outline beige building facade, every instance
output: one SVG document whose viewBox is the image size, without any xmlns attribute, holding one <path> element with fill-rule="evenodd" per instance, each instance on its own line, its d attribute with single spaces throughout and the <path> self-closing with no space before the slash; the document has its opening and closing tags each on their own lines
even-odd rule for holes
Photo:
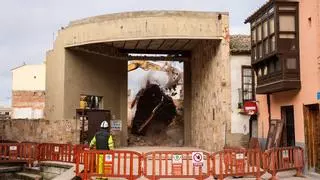
<svg viewBox="0 0 320 180">
<path fill-rule="evenodd" d="M 122 13 L 98 16 L 72 22 L 65 28 L 61 29 L 54 44 L 54 48 L 47 53 L 46 80 L 46 117 L 49 122 L 68 122 L 71 127 L 67 133 L 73 134 L 63 141 L 79 143 L 79 122 L 75 117 L 76 110 L 79 106 L 79 99 L 81 94 L 87 94 L 102 97 L 102 108 L 110 111 L 117 119 L 121 119 L 123 124 L 127 123 L 127 63 L 133 53 L 162 54 L 177 55 L 184 60 L 185 120 L 185 144 L 211 150 L 220 150 L 227 142 L 226 136 L 230 133 L 231 111 L 229 45 L 229 26 L 228 13 L 204 12 L 166 11 L 148 11 L 140 12 Z M 128 135 L 127 129 L 123 125 L 119 139 L 121 146 L 125 146 Z M 224 124 L 226 129 L 219 128 Z"/>
<path fill-rule="evenodd" d="M 40 119 L 44 118 L 45 93 L 46 66 L 43 62 L 43 64 L 29 65 L 23 65 L 19 67 L 12 69 L 12 119 Z"/>
</svg>

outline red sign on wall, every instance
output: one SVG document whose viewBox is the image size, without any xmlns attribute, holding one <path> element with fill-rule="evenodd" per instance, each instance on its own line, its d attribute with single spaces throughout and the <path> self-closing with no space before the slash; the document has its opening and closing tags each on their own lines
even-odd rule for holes
<svg viewBox="0 0 320 180">
<path fill-rule="evenodd" d="M 258 110 L 257 105 L 255 101 L 245 101 L 244 104 L 244 112 L 249 115 L 253 115 L 258 113 Z"/>
</svg>

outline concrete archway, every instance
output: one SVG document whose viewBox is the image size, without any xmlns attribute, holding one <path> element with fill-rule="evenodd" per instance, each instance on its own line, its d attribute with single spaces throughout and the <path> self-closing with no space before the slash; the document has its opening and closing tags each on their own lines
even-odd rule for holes
<svg viewBox="0 0 320 180">
<path fill-rule="evenodd" d="M 127 116 L 127 60 L 131 58 L 130 53 L 141 53 L 152 54 L 165 53 L 184 60 L 185 68 L 185 144 L 199 147 L 209 150 L 220 150 L 225 143 L 225 138 L 230 131 L 231 107 L 229 52 L 228 13 L 202 12 L 172 11 L 146 11 L 114 14 L 98 16 L 71 22 L 66 28 L 60 30 L 53 49 L 47 53 L 46 117 L 49 121 L 58 120 L 71 122 L 73 128 L 68 136 L 70 142 L 78 142 L 79 131 L 77 122 L 74 117 L 75 110 L 79 105 L 79 94 L 96 94 L 104 97 L 103 107 L 110 110 L 125 123 Z M 120 145 L 126 145 L 127 130 L 123 129 L 120 139 Z"/>
</svg>

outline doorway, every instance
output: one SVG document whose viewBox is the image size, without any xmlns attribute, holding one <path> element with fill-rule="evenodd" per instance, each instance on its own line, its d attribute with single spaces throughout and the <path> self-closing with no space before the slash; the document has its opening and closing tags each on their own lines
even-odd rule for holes
<svg viewBox="0 0 320 180">
<path fill-rule="evenodd" d="M 281 145 L 282 147 L 295 146 L 295 136 L 294 119 L 294 107 L 292 106 L 284 106 L 282 107 L 281 108 L 281 118 L 284 122 L 284 126 L 283 128 Z"/>
<path fill-rule="evenodd" d="M 306 145 L 308 161 L 308 169 L 314 169 L 318 174 L 320 171 L 320 152 L 319 154 L 320 148 L 320 130 L 319 132 L 320 124 L 320 117 L 319 104 L 313 104 L 311 105 L 305 105 L 304 108 L 304 115 L 305 131 Z"/>
</svg>

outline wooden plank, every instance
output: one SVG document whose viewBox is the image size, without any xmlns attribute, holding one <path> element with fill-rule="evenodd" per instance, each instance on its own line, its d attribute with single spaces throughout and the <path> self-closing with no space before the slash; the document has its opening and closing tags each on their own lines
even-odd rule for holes
<svg viewBox="0 0 320 180">
<path fill-rule="evenodd" d="M 306 154 L 307 152 L 308 163 L 307 161 L 308 165 L 308 169 L 310 169 L 311 165 L 310 159 L 309 158 L 311 157 L 310 148 L 310 139 L 309 132 L 310 134 L 309 125 L 308 111 L 306 106 L 304 104 L 303 108 L 304 124 L 305 140 L 307 151 Z"/>
</svg>

